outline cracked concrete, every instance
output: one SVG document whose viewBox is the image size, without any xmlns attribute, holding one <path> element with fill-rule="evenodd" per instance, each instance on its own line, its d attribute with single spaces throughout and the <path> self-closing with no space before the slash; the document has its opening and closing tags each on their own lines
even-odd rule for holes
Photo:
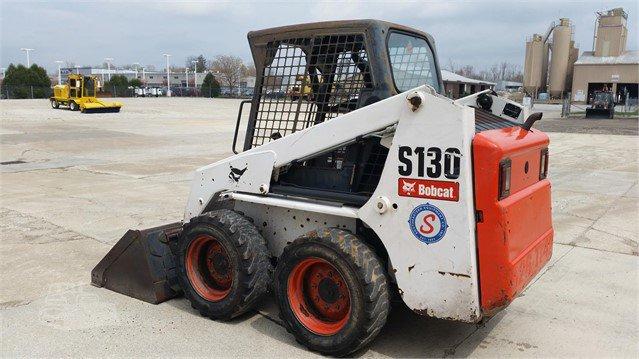
<svg viewBox="0 0 639 359">
<path fill-rule="evenodd" d="M 128 228 L 145 228 L 181 219 L 192 170 L 229 155 L 239 100 L 143 98 L 122 100 L 126 105 L 121 113 L 88 115 L 50 108 L 46 100 L 0 101 L 0 162 L 21 160 L 27 163 L 0 166 L 0 356 L 5 357 L 106 357 L 230 356 L 247 357 L 316 357 L 296 343 L 279 323 L 277 307 L 269 297 L 253 312 L 226 324 L 203 319 L 181 298 L 155 306 L 89 285 L 91 269 Z M 554 132 L 551 136 L 550 177 L 553 183 L 553 218 L 556 232 L 553 259 L 516 301 L 482 325 L 468 325 L 418 316 L 398 303 L 394 306 L 387 324 L 372 345 L 356 355 L 366 357 L 573 357 L 584 356 L 635 357 L 639 350 L 637 300 L 639 234 L 638 137 Z"/>
</svg>

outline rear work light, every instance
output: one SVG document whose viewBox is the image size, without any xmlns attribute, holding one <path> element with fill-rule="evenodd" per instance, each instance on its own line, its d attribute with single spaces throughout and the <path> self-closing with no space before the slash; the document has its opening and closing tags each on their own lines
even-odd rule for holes
<svg viewBox="0 0 639 359">
<path fill-rule="evenodd" d="M 509 157 L 500 161 L 499 168 L 499 200 L 508 197 L 510 193 L 511 171 L 511 161 Z"/>
<path fill-rule="evenodd" d="M 541 150 L 540 156 L 540 160 L 539 179 L 541 180 L 545 179 L 547 177 L 548 169 L 548 148 L 545 148 Z"/>
</svg>

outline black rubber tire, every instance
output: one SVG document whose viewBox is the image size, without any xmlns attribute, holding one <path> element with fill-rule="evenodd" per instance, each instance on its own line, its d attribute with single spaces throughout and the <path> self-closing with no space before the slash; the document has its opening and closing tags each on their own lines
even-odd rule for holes
<svg viewBox="0 0 639 359">
<path fill-rule="evenodd" d="M 74 101 L 70 101 L 72 102 L 69 102 L 69 110 L 73 111 L 77 111 L 79 108 L 79 106 Z"/>
<path fill-rule="evenodd" d="M 252 308 L 256 302 L 266 294 L 271 280 L 272 268 L 269 258 L 269 253 L 264 239 L 253 224 L 245 217 L 231 210 L 225 209 L 219 209 L 194 218 L 186 225 L 179 239 L 177 255 L 177 273 L 181 288 L 194 309 L 198 310 L 201 315 L 218 320 L 229 320 L 244 313 Z M 194 289 L 187 276 L 185 265 L 185 258 L 187 250 L 190 244 L 200 234 L 206 234 L 214 236 L 226 251 L 233 266 L 233 282 L 229 294 L 223 299 L 217 302 L 208 301 L 200 296 Z"/>
<path fill-rule="evenodd" d="M 346 356 L 370 343 L 385 325 L 390 305 L 390 294 L 387 277 L 382 262 L 370 247 L 355 235 L 347 231 L 334 228 L 328 228 L 323 230 L 311 232 L 288 245 L 279 259 L 275 274 L 275 294 L 280 310 L 280 317 L 286 329 L 295 336 L 296 340 L 310 349 L 326 355 L 339 356 Z M 349 288 L 351 309 L 349 321 L 338 333 L 328 336 L 318 335 L 306 328 L 296 317 L 291 308 L 287 293 L 289 276 L 294 267 L 302 260 L 311 257 L 318 257 L 327 261 L 339 271 Z"/>
<path fill-rule="evenodd" d="M 59 102 L 56 100 L 51 100 L 51 104 L 52 108 L 57 109 L 59 108 Z"/>
</svg>

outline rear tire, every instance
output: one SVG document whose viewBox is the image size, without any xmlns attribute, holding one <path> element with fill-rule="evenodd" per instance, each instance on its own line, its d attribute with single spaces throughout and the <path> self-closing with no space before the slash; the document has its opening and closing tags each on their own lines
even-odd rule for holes
<svg viewBox="0 0 639 359">
<path fill-rule="evenodd" d="M 275 292 L 280 310 L 280 316 L 287 330 L 295 336 L 296 340 L 311 349 L 328 355 L 339 356 L 346 356 L 368 344 L 379 332 L 385 324 L 389 310 L 389 289 L 386 275 L 381 261 L 371 249 L 356 236 L 346 231 L 331 228 L 316 232 L 311 232 L 286 247 L 278 262 L 275 277 Z"/>
<path fill-rule="evenodd" d="M 177 264 L 178 279 L 186 297 L 200 314 L 213 319 L 227 320 L 247 312 L 266 293 L 272 271 L 265 240 L 247 218 L 231 210 L 221 209 L 204 214 L 191 220 L 185 227 L 178 243 Z"/>
<path fill-rule="evenodd" d="M 69 104 L 69 110 L 73 111 L 77 111 L 79 108 L 78 104 L 73 101 L 72 100 Z"/>
<path fill-rule="evenodd" d="M 58 109 L 60 105 L 58 101 L 56 100 L 51 100 L 51 104 L 52 108 L 57 109 Z"/>
</svg>

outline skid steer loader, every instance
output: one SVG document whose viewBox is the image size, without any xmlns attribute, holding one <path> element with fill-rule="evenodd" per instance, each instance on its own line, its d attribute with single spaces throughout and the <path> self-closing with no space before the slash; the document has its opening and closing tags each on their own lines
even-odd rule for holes
<svg viewBox="0 0 639 359">
<path fill-rule="evenodd" d="M 246 312 L 272 287 L 285 328 L 310 349 L 332 355 L 347 355 L 371 342 L 386 322 L 391 295 L 396 293 L 411 310 L 423 315 L 475 324 L 512 302 L 551 257 L 553 236 L 548 161 L 548 136 L 530 127 L 542 117 L 488 90 L 454 101 L 445 96 L 433 38 L 418 30 L 382 21 L 360 20 L 304 24 L 250 32 L 248 38 L 258 74 L 253 99 L 240 105 L 233 146 L 235 155 L 196 170 L 182 222 L 140 231 L 129 231 L 93 271 L 92 283 L 157 304 L 181 292 L 202 315 L 224 321 Z M 311 90 L 306 98 L 283 96 L 301 75 L 308 78 Z M 250 113 L 242 150 L 236 149 L 243 105 L 250 104 Z"/>
<path fill-rule="evenodd" d="M 50 101 L 52 108 L 57 109 L 61 106 L 67 106 L 69 110 L 74 111 L 80 110 L 83 113 L 112 112 L 119 112 L 122 106 L 121 102 L 108 102 L 100 100 L 96 97 L 96 93 L 98 85 L 98 79 L 94 76 L 86 76 L 78 74 L 68 74 L 67 84 L 54 86 L 54 95 L 50 97 Z"/>
</svg>

